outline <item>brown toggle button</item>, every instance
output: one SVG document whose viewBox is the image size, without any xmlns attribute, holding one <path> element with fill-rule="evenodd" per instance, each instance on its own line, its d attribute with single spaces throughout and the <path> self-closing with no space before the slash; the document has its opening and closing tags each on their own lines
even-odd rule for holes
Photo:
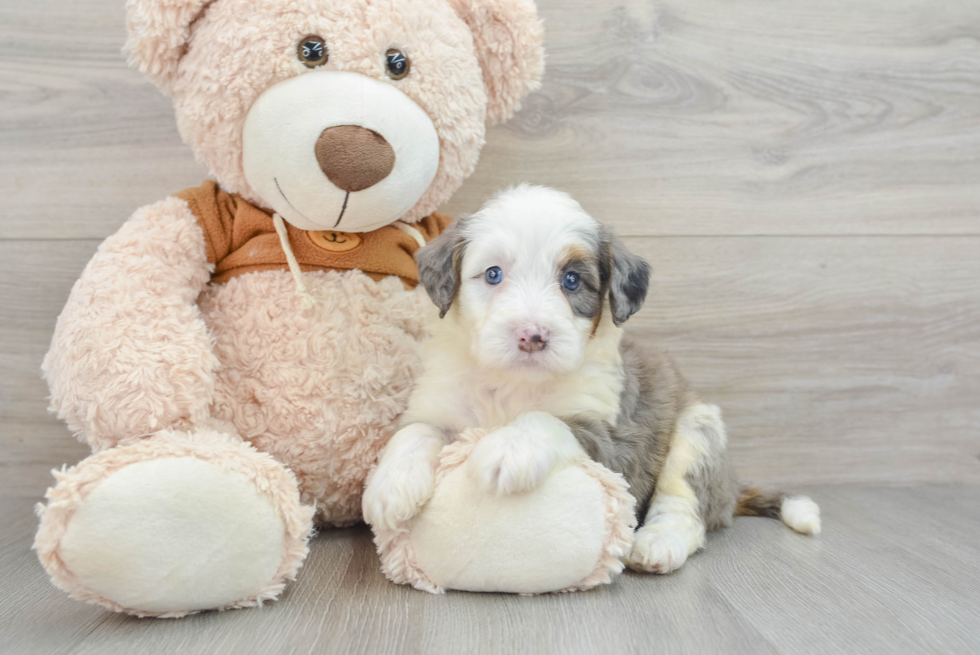
<svg viewBox="0 0 980 655">
<path fill-rule="evenodd" d="M 358 234 L 329 230 L 325 231 L 307 231 L 307 238 L 317 247 L 331 252 L 348 252 L 356 249 L 360 247 L 362 243 L 362 239 Z"/>
<path fill-rule="evenodd" d="M 343 125 L 327 128 L 321 133 L 315 144 L 315 155 L 320 168 L 330 181 L 343 191 L 354 192 L 369 188 L 387 177 L 391 172 L 395 164 L 395 152 L 388 142 L 379 134 L 371 130 L 355 125 Z"/>
</svg>

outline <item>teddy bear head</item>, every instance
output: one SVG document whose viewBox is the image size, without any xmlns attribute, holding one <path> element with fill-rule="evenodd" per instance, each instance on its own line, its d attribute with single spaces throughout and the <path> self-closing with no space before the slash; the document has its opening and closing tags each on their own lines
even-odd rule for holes
<svg viewBox="0 0 980 655">
<path fill-rule="evenodd" d="M 411 223 L 431 213 L 451 196 L 474 169 L 484 141 L 486 126 L 511 117 L 524 95 L 537 86 L 543 68 L 542 29 L 532 0 L 127 0 L 129 61 L 172 98 L 183 138 L 226 190 L 274 211 L 300 229 L 366 232 L 400 220 Z"/>
</svg>

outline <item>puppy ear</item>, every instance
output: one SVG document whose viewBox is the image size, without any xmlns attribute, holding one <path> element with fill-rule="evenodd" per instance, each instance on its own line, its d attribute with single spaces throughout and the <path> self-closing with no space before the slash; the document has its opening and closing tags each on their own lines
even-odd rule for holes
<svg viewBox="0 0 980 655">
<path fill-rule="evenodd" d="M 186 49 L 192 24 L 213 0 L 126 0 L 128 36 L 124 51 L 128 56 L 129 65 L 147 75 L 153 83 L 166 93 L 169 93 L 171 83 L 176 73 L 178 64 Z"/>
<path fill-rule="evenodd" d="M 620 326 L 641 308 L 648 291 L 650 271 L 649 264 L 642 258 L 628 251 L 619 239 L 608 230 L 604 230 L 603 244 L 607 260 L 601 264 L 601 270 L 608 272 L 610 308 L 615 326 Z"/>
<path fill-rule="evenodd" d="M 488 100 L 487 121 L 490 125 L 509 119 L 520 106 L 521 99 L 531 91 L 538 88 L 544 67 L 543 28 L 532 0 L 449 0 L 452 7 L 470 28 L 483 75 Z"/>
<path fill-rule="evenodd" d="M 415 257 L 419 271 L 419 279 L 433 303 L 439 307 L 441 319 L 447 313 L 458 292 L 460 281 L 460 268 L 465 244 L 462 234 L 462 228 L 465 218 L 460 218 L 450 224 L 448 228 L 438 237 L 417 251 Z"/>
</svg>

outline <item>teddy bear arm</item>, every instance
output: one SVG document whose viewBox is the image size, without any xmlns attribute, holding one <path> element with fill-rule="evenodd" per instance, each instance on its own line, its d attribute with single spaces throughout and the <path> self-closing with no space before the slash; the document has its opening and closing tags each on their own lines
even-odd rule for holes
<svg viewBox="0 0 980 655">
<path fill-rule="evenodd" d="M 78 436 L 97 450 L 168 427 L 196 424 L 208 416 L 214 389 L 214 373 L 217 363 L 208 329 L 195 302 L 211 276 L 203 233 L 186 202 L 175 197 L 138 210 L 117 232 L 104 241 L 72 289 L 69 299 L 58 320 L 51 345 L 41 368 L 51 390 L 51 406 Z"/>
</svg>

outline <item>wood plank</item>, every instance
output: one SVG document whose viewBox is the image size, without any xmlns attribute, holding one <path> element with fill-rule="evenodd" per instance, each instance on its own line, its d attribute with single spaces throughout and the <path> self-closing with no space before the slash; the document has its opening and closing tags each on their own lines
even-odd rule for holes
<svg viewBox="0 0 980 655">
<path fill-rule="evenodd" d="M 125 37 L 125 14 L 122 4 L 101 0 L 40 0 L 28 3 L 4 3 L 0 10 L 0 192 L 4 198 L 5 238 L 103 238 L 114 231 L 137 207 L 156 201 L 175 191 L 200 183 L 205 173 L 178 137 L 171 102 L 134 71 L 127 69 L 121 50 Z"/>
<path fill-rule="evenodd" d="M 69 648 L 78 643 L 99 624 L 108 620 L 111 614 L 72 600 L 52 585 L 31 548 L 38 521 L 32 511 L 32 502 L 25 499 L 12 500 L 0 494 L 0 588 L 7 590 L 0 598 L 0 652 L 15 655 L 64 653 Z"/>
<path fill-rule="evenodd" d="M 980 482 L 980 461 L 975 428 L 980 422 L 980 272 L 980 238 L 858 237 L 796 238 L 689 237 L 628 239 L 628 245 L 654 264 L 653 286 L 646 307 L 626 325 L 641 341 L 669 349 L 704 397 L 722 406 L 729 424 L 731 452 L 744 480 L 775 485 L 872 481 L 886 483 L 937 482 Z M 96 247 L 95 241 L 0 242 L 0 335 L 0 466 L 0 491 L 36 499 L 50 482 L 49 469 L 79 460 L 88 451 L 45 411 L 47 390 L 37 371 L 58 314 L 73 282 Z"/>
<path fill-rule="evenodd" d="M 505 185 L 526 180 L 570 189 L 598 216 L 633 235 L 813 234 L 980 234 L 980 50 L 980 6 L 971 0 L 911 0 L 813 3 L 802 0 L 658 0 L 539 0 L 547 26 L 548 68 L 545 83 L 511 124 L 492 129 L 478 170 L 445 208 L 452 215 L 474 210 L 487 195 Z M 0 193 L 4 198 L 5 238 L 98 238 L 110 234 L 135 208 L 200 182 L 205 173 L 178 138 L 169 101 L 125 65 L 119 50 L 125 38 L 122 6 L 103 0 L 40 0 L 29 3 L 4 3 L 0 11 Z M 51 39 L 70 35 L 70 58 Z"/>
<path fill-rule="evenodd" d="M 928 0 L 846 2 L 681 0 L 602 2 L 577 0 L 539 4 L 546 18 L 549 59 L 544 89 L 527 101 L 525 110 L 489 142 L 478 172 L 449 206 L 454 211 L 472 211 L 475 203 L 502 186 L 524 179 L 569 190 L 598 216 L 633 235 L 980 233 L 980 53 L 975 46 L 980 30 L 980 6 L 971 2 L 946 2 L 938 12 Z"/>
<path fill-rule="evenodd" d="M 382 577 L 366 528 L 328 531 L 315 538 L 309 560 L 281 600 L 259 609 L 197 615 L 176 621 L 138 620 L 72 602 L 49 584 L 28 546 L 35 522 L 25 501 L 0 500 L 3 526 L 21 537 L 0 542 L 0 575 L 19 592 L 0 597 L 0 649 L 8 653 L 220 653 L 245 652 L 282 653 L 314 652 L 387 653 L 458 652 L 488 653 L 701 652 L 749 653 L 828 652 L 924 652 L 971 653 L 980 648 L 980 566 L 960 561 L 949 551 L 975 549 L 980 537 L 975 519 L 980 512 L 980 487 L 957 486 L 898 489 L 850 486 L 807 489 L 822 504 L 826 530 L 817 538 L 802 538 L 771 519 L 738 519 L 733 529 L 710 535 L 707 548 L 670 577 L 625 573 L 613 585 L 584 593 L 529 597 L 456 593 L 437 596 L 390 584 Z M 897 516 L 908 526 L 929 525 L 929 530 L 907 530 L 894 525 Z M 949 550 L 931 549 L 931 540 L 947 542 Z"/>
<path fill-rule="evenodd" d="M 0 307 L 4 308 L 0 318 L 0 496 L 13 496 L 39 499 L 52 481 L 50 470 L 65 464 L 74 464 L 90 452 L 89 448 L 75 440 L 63 423 L 47 412 L 48 388 L 41 378 L 40 363 L 48 348 L 56 319 L 67 299 L 71 288 L 99 244 L 94 241 L 44 241 L 38 242 L 0 241 Z"/>
<path fill-rule="evenodd" d="M 826 652 L 895 653 L 971 653 L 980 645 L 977 596 L 980 591 L 980 569 L 976 561 L 967 566 L 927 548 L 918 525 L 942 515 L 944 525 L 934 536 L 962 548 L 967 542 L 944 527 L 947 520 L 958 526 L 968 515 L 944 501 L 955 493 L 971 498 L 972 512 L 980 508 L 980 495 L 974 487 L 917 488 L 913 490 L 839 487 L 809 490 L 822 506 L 825 530 L 819 537 L 819 549 L 773 522 L 755 519 L 752 545 L 746 547 L 739 519 L 734 530 L 718 534 L 718 542 L 708 547 L 728 550 L 728 559 L 716 558 L 705 564 L 704 576 L 717 581 L 721 592 L 779 652 L 794 653 Z M 911 508 L 906 500 L 911 491 L 929 502 Z M 941 627 L 936 623 L 938 607 L 942 613 Z M 896 543 L 912 544 L 911 548 L 896 547 Z"/>
<path fill-rule="evenodd" d="M 628 326 L 644 341 L 667 348 L 703 395 L 723 408 L 729 425 L 731 451 L 744 479 L 770 483 L 964 481 L 980 482 L 980 452 L 976 426 L 980 424 L 980 290 L 980 239 L 947 237 L 747 238 L 694 237 L 629 240 L 634 249 L 654 265 L 653 285 L 646 306 Z"/>
</svg>

